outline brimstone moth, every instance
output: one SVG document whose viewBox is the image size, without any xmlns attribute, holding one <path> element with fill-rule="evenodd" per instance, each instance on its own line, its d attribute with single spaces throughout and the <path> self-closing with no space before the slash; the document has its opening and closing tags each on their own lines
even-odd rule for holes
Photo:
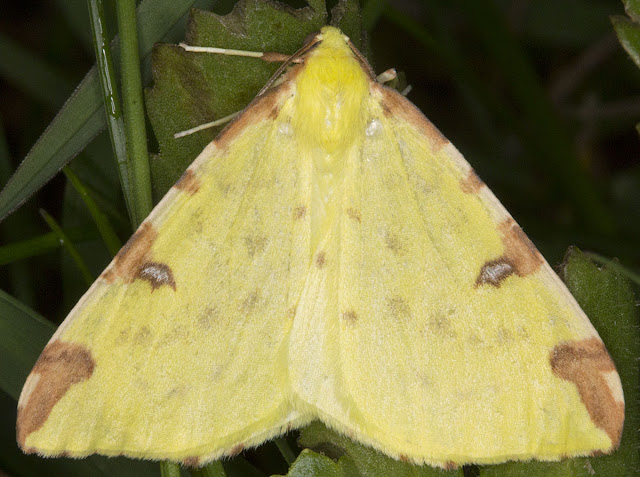
<svg viewBox="0 0 640 477">
<path fill-rule="evenodd" d="M 451 143 L 402 95 L 376 82 L 368 64 L 338 29 L 327 26 L 296 55 L 297 60 L 199 155 L 67 317 L 43 352 L 25 384 L 19 403 L 17 440 L 25 452 L 79 457 L 95 453 L 177 461 L 195 465 L 230 455 L 318 419 L 337 430 L 396 459 L 442 467 L 532 459 L 549 460 L 611 452 L 619 444 L 624 416 L 623 394 L 616 368 L 594 328 L 563 284 L 523 232 Z"/>
</svg>

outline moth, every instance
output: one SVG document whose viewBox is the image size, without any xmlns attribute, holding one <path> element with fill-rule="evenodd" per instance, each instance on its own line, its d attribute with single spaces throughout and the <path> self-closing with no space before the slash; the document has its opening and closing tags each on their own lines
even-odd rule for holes
<svg viewBox="0 0 640 477">
<path fill-rule="evenodd" d="M 442 467 L 532 459 L 549 460 L 611 452 L 618 446 L 625 416 L 621 382 L 603 342 L 570 293 L 518 225 L 455 148 L 404 96 L 376 82 L 372 69 L 340 30 L 327 26 L 298 52 L 283 75 L 261 94 L 198 156 L 69 314 L 42 353 L 25 384 L 18 404 L 17 439 L 24 452 L 79 457 L 95 453 L 177 461 L 193 466 L 234 454 L 317 419 L 337 430 L 396 459 Z"/>
</svg>

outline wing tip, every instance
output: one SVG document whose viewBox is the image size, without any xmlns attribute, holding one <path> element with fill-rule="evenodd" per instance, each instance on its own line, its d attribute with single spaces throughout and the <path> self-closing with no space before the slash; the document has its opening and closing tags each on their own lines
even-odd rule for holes
<svg viewBox="0 0 640 477">
<path fill-rule="evenodd" d="M 43 351 L 26 381 L 19 401 L 16 428 L 17 441 L 22 450 L 26 453 L 40 452 L 39 450 L 26 445 L 26 441 L 29 435 L 38 430 L 46 423 L 53 408 L 67 392 L 72 385 L 90 379 L 96 366 L 89 349 L 80 344 L 56 340 L 49 343 Z"/>
<path fill-rule="evenodd" d="M 551 350 L 550 357 L 550 363 L 553 373 L 560 378 L 575 384 L 581 399 L 593 423 L 607 434 L 611 441 L 611 447 L 605 451 L 599 450 L 595 452 L 612 453 L 620 444 L 624 422 L 624 400 L 620 380 L 613 361 L 600 338 L 595 336 L 582 340 L 577 340 L 560 343 Z"/>
</svg>

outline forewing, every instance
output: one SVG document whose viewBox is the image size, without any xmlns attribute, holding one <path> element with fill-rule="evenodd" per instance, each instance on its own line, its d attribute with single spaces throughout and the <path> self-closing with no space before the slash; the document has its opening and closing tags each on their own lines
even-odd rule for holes
<svg viewBox="0 0 640 477">
<path fill-rule="evenodd" d="M 279 114 L 286 102 L 286 85 L 256 100 L 243 115 L 204 151 L 142 225 L 66 319 L 44 351 L 26 383 L 19 404 L 18 439 L 24 450 L 50 455 L 124 454 L 137 457 L 182 460 L 191 465 L 223 455 L 231 455 L 281 432 L 286 426 L 309 420 L 290 408 L 287 399 L 286 343 L 308 264 L 308 233 L 303 210 L 295 206 L 306 201 L 303 184 L 309 180 L 288 132 L 286 113 Z"/>
<path fill-rule="evenodd" d="M 569 292 L 515 222 L 451 144 L 407 100 L 391 90 L 375 86 L 373 90 L 360 155 L 350 159 L 339 233 L 338 294 L 327 291 L 326 303 L 336 302 L 331 324 L 318 339 L 332 352 L 335 364 L 324 368 L 331 386 L 318 386 L 320 394 L 314 401 L 326 422 L 394 456 L 435 465 L 497 462 L 514 459 L 556 460 L 566 456 L 612 451 L 619 441 L 624 413 L 622 391 L 615 367 L 598 335 Z"/>
</svg>

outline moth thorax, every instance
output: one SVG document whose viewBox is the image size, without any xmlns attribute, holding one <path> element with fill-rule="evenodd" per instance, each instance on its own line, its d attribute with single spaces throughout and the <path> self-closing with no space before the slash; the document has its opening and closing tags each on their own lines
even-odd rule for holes
<svg viewBox="0 0 640 477">
<path fill-rule="evenodd" d="M 363 134 L 366 99 L 369 93 L 369 81 L 361 67 L 349 50 L 330 49 L 319 47 L 305 62 L 304 67 L 296 79 L 295 107 L 292 120 L 296 128 L 301 134 L 301 138 L 309 148 L 320 148 L 330 154 L 349 147 Z"/>
</svg>

